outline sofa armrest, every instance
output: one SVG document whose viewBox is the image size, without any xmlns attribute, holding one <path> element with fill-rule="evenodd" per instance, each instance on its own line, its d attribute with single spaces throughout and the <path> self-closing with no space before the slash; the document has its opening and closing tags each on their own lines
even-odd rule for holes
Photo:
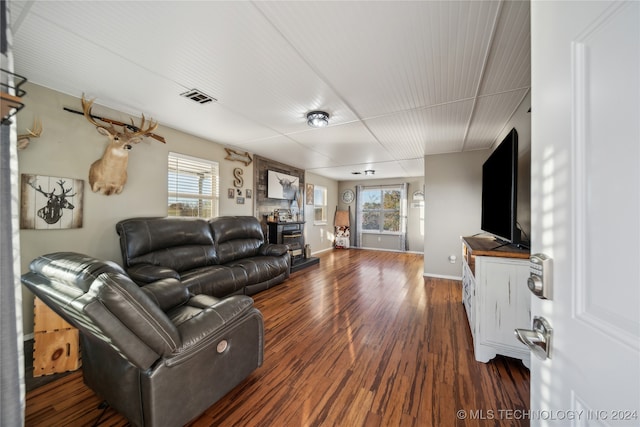
<svg viewBox="0 0 640 427">
<path fill-rule="evenodd" d="M 165 312 L 166 312 L 172 308 L 185 304 L 190 299 L 190 294 L 187 288 L 179 280 L 172 278 L 168 278 L 147 284 L 141 287 L 160 308 Z"/>
<path fill-rule="evenodd" d="M 288 246 L 283 244 L 264 243 L 260 246 L 259 250 L 259 254 L 263 256 L 281 256 L 286 254 L 288 250 Z"/>
<path fill-rule="evenodd" d="M 149 264 L 137 264 L 128 268 L 127 271 L 128 275 L 137 283 L 151 283 L 159 280 L 172 278 L 179 280 L 180 276 L 178 272 L 172 269 L 166 267 Z"/>
<path fill-rule="evenodd" d="M 211 298 L 214 304 L 204 309 L 197 315 L 178 325 L 178 329 L 181 336 L 182 345 L 166 363 L 169 366 L 176 365 L 189 358 L 200 350 L 210 344 L 212 340 L 220 339 L 219 332 L 240 319 L 250 314 L 260 313 L 253 306 L 253 299 L 247 296 L 241 295 L 236 295 L 220 300 L 215 301 L 215 298 Z"/>
</svg>

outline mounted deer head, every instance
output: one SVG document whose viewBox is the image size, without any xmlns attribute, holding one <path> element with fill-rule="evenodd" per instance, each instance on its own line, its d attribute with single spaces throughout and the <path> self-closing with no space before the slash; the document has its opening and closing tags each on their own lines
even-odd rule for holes
<svg viewBox="0 0 640 427">
<path fill-rule="evenodd" d="M 127 180 L 127 173 L 128 155 L 133 145 L 141 141 L 144 136 L 157 128 L 158 123 L 151 120 L 147 123 L 143 113 L 140 126 L 134 125 L 131 118 L 132 126 L 137 131 L 129 131 L 128 126 L 122 126 L 122 131 L 117 131 L 113 124 L 102 124 L 97 122 L 91 114 L 91 110 L 95 99 L 87 101 L 83 94 L 81 101 L 85 118 L 96 127 L 97 131 L 109 138 L 109 144 L 106 148 L 102 157 L 91 165 L 89 173 L 89 181 L 92 191 L 106 195 L 117 194 L 121 193 Z"/>
<path fill-rule="evenodd" d="M 20 150 L 25 149 L 29 144 L 32 138 L 39 138 L 41 135 L 43 130 L 41 121 L 35 117 L 34 120 L 33 127 L 32 125 L 33 130 L 27 129 L 28 133 L 24 134 L 19 134 L 17 141 L 17 148 Z"/>
</svg>

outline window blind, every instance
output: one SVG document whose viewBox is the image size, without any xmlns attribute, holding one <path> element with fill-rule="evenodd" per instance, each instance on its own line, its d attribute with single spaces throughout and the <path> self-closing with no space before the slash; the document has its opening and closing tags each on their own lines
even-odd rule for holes
<svg viewBox="0 0 640 427">
<path fill-rule="evenodd" d="M 168 158 L 168 216 L 181 216 L 209 218 L 218 216 L 219 200 L 219 166 L 217 162 L 176 153 L 170 152 Z"/>
</svg>

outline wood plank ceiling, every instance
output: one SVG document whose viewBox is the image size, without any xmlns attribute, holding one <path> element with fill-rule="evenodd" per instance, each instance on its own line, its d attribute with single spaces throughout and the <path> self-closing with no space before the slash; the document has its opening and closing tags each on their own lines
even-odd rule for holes
<svg viewBox="0 0 640 427">
<path fill-rule="evenodd" d="M 423 176 L 424 155 L 491 148 L 530 89 L 530 14 L 528 1 L 372 1 L 335 2 L 99 1 L 10 1 L 15 69 L 34 83 L 77 97 L 98 97 L 97 103 L 136 116 L 143 112 L 165 125 L 236 149 L 261 155 L 336 180 L 354 179 L 352 172 L 375 169 L 375 178 Z M 330 126 L 314 130 L 305 123 L 306 112 L 319 109 L 330 113 Z M 218 100 L 202 106 L 178 95 L 194 87 Z"/>
</svg>

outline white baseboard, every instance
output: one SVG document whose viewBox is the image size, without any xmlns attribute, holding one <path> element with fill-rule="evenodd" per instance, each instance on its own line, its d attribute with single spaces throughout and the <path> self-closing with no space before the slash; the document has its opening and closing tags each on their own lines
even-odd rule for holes
<svg viewBox="0 0 640 427">
<path fill-rule="evenodd" d="M 463 277 L 459 276 L 442 275 L 438 274 L 428 273 L 425 272 L 423 275 L 424 277 L 428 277 L 444 279 L 453 280 L 457 280 L 461 281 Z"/>
<path fill-rule="evenodd" d="M 415 251 L 404 251 L 391 249 L 383 248 L 362 247 L 358 247 L 352 246 L 351 249 L 358 249 L 376 251 L 392 252 L 397 253 L 406 253 L 423 255 L 423 252 Z"/>
<path fill-rule="evenodd" d="M 361 247 L 351 246 L 348 249 L 364 250 L 381 251 L 400 253 L 407 253 L 420 255 L 424 255 L 424 253 L 423 252 L 415 251 L 402 251 L 390 249 Z M 333 248 L 335 247 L 330 247 L 325 249 L 313 252 L 312 251 L 312 255 L 320 254 L 321 253 L 335 249 Z"/>
<path fill-rule="evenodd" d="M 330 247 L 317 251 L 312 252 L 311 255 L 315 255 L 332 250 L 334 249 L 333 247 Z"/>
</svg>

